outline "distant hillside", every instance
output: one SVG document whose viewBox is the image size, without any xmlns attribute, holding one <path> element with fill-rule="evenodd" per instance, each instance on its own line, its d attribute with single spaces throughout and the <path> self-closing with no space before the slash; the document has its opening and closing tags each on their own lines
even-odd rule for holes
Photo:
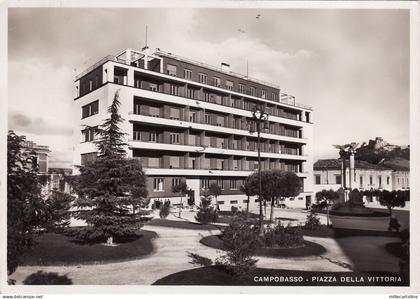
<svg viewBox="0 0 420 299">
<path fill-rule="evenodd" d="M 394 145 L 390 144 L 382 139 L 381 137 L 377 137 L 377 138 L 373 140 L 369 140 L 367 144 L 357 149 L 355 156 L 357 160 L 365 161 L 373 164 L 377 164 L 384 161 L 388 161 L 400 158 L 404 159 L 409 160 L 410 156 L 410 150 L 409 146 L 404 146 Z"/>
</svg>

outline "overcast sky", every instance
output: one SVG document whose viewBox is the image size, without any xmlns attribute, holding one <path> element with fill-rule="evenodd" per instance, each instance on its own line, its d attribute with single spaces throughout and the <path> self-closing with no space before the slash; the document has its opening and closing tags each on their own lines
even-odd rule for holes
<svg viewBox="0 0 420 299">
<path fill-rule="evenodd" d="M 219 9 L 115 9 L 15 8 L 9 11 L 9 127 L 40 144 L 48 145 L 52 151 L 50 166 L 70 166 L 72 147 L 71 139 L 72 127 L 70 112 L 73 102 L 73 83 L 75 75 L 108 54 L 116 54 L 126 48 L 140 49 L 144 44 L 146 23 L 149 29 L 149 46 L 217 66 L 222 62 L 229 62 L 233 71 L 245 74 L 248 59 L 250 76 L 280 85 L 282 91 L 296 96 L 296 101 L 314 107 L 314 158 L 335 158 L 338 154 L 331 144 L 341 144 L 353 141 L 360 142 L 380 136 L 390 143 L 403 145 L 409 143 L 409 13 L 405 10 L 337 10 L 327 9 L 309 10 Z"/>
</svg>

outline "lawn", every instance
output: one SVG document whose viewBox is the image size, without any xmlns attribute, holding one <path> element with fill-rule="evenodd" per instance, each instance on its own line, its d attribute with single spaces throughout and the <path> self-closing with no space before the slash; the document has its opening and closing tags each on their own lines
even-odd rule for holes
<svg viewBox="0 0 420 299">
<path fill-rule="evenodd" d="M 51 233 L 45 233 L 37 238 L 37 244 L 26 253 L 23 258 L 23 265 L 34 266 L 52 266 L 69 265 L 92 264 L 121 261 L 141 258 L 153 252 L 154 248 L 152 240 L 158 236 L 155 232 L 144 230 L 140 230 L 138 234 L 130 239 L 126 240 L 122 243 L 117 243 L 117 246 L 107 246 L 102 243 L 83 243 L 71 237 L 59 234 Z"/>
<path fill-rule="evenodd" d="M 239 278 L 234 276 L 223 266 L 211 266 L 178 272 L 167 276 L 156 281 L 153 285 L 228 285 L 232 286 L 236 285 L 241 286 L 245 285 L 254 286 L 349 286 L 408 286 L 398 273 L 384 272 L 357 273 L 353 272 L 325 272 L 303 271 L 276 269 L 257 268 L 247 277 Z M 368 277 L 392 277 L 395 281 L 393 282 L 377 280 L 369 281 Z"/>
<path fill-rule="evenodd" d="M 319 255 L 325 253 L 326 249 L 322 246 L 316 243 L 308 241 L 304 241 L 305 246 L 300 247 L 286 248 L 266 248 L 268 247 L 261 248 L 257 248 L 256 253 L 255 251 L 256 256 L 279 257 L 299 257 L 306 256 Z M 213 235 L 202 238 L 200 241 L 203 245 L 217 249 L 226 250 L 220 235 Z"/>
<path fill-rule="evenodd" d="M 204 224 L 193 222 L 179 220 L 175 220 L 161 219 L 157 218 L 147 222 L 147 225 L 154 226 L 158 226 L 176 228 L 182 229 L 201 230 L 212 230 L 224 228 L 224 226 L 212 224 L 211 223 L 207 224 Z"/>
</svg>

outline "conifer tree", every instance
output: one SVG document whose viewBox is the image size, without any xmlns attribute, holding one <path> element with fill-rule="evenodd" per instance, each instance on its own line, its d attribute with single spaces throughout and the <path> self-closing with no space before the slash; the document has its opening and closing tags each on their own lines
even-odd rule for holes
<svg viewBox="0 0 420 299">
<path fill-rule="evenodd" d="M 113 245 L 113 237 L 122 237 L 135 234 L 142 225 L 141 217 L 144 213 L 141 209 L 148 205 L 146 182 L 146 177 L 139 160 L 126 158 L 124 135 L 119 126 L 124 120 L 119 113 L 119 95 L 117 90 L 111 105 L 108 109 L 109 116 L 100 127 L 97 132 L 100 137 L 96 142 L 98 153 L 97 158 L 83 166 L 79 166 L 80 174 L 74 178 L 74 188 L 78 195 L 76 205 L 79 209 L 77 214 L 79 219 L 85 220 L 88 226 L 80 231 L 79 237 L 86 239 L 102 240 L 107 239 L 107 244 Z"/>
</svg>

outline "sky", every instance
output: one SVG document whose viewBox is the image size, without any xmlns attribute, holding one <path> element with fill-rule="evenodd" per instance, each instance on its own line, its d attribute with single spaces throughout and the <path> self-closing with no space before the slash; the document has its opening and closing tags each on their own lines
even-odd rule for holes
<svg viewBox="0 0 420 299">
<path fill-rule="evenodd" d="M 156 48 L 216 66 L 223 62 L 229 63 L 232 71 L 245 74 L 248 59 L 249 76 L 280 85 L 283 92 L 295 95 L 297 102 L 313 107 L 314 135 L 314 159 L 339 157 L 332 145 L 353 142 L 361 142 L 380 137 L 392 144 L 409 145 L 409 14 L 408 10 L 314 9 L 196 9 L 192 8 L 160 9 L 131 8 L 125 9 L 59 8 L 10 8 L 9 13 L 8 34 L 9 76 L 8 122 L 9 128 L 40 144 L 49 146 L 51 150 L 50 167 L 70 166 L 72 157 L 72 109 L 74 93 L 74 78 L 79 73 L 108 54 L 116 54 L 127 48 L 140 49 L 145 45 L 145 29 L 148 25 L 148 44 L 151 49 Z"/>
</svg>

